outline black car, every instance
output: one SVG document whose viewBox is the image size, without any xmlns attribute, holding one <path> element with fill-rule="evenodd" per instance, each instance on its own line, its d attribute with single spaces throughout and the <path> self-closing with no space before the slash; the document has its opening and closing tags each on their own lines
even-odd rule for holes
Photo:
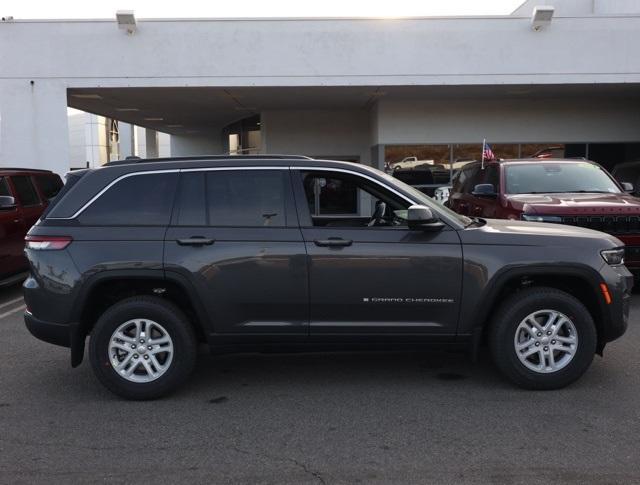
<svg viewBox="0 0 640 485">
<path fill-rule="evenodd" d="M 151 399 L 165 394 L 183 383 L 195 365 L 197 342 L 205 342 L 215 352 L 307 349 L 413 348 L 432 345 L 462 348 L 474 354 L 487 343 L 499 369 L 518 385 L 532 389 L 552 389 L 567 385 L 583 374 L 606 343 L 624 334 L 627 324 L 632 277 L 623 263 L 623 244 L 613 236 L 582 228 L 515 221 L 486 220 L 458 215 L 439 205 L 419 191 L 382 172 L 359 164 L 281 156 L 237 156 L 122 161 L 97 169 L 74 172 L 48 213 L 28 232 L 26 248 L 31 274 L 24 284 L 27 328 L 39 339 L 71 348 L 71 365 L 81 364 L 86 336 L 90 336 L 89 355 L 96 376 L 113 392 L 131 399 Z"/>
</svg>

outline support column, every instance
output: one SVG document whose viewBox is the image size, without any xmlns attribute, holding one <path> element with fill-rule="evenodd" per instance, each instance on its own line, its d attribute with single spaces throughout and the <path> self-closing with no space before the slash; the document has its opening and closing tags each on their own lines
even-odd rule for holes
<svg viewBox="0 0 640 485">
<path fill-rule="evenodd" d="M 0 80 L 0 166 L 4 166 L 49 169 L 63 176 L 70 168 L 69 158 L 70 154 L 67 112 L 67 97 L 66 86 L 58 80 L 38 80 L 20 79 L 20 80 Z"/>
<path fill-rule="evenodd" d="M 123 159 L 129 156 L 137 156 L 138 151 L 137 148 L 135 126 L 130 124 L 119 121 L 118 124 L 120 156 Z"/>
<path fill-rule="evenodd" d="M 146 158 L 158 158 L 159 154 L 158 141 L 158 135 L 157 131 L 147 128 L 145 130 L 146 156 Z"/>
<path fill-rule="evenodd" d="M 371 166 L 380 170 L 384 170 L 385 158 L 385 144 L 378 144 L 371 147 Z"/>
</svg>

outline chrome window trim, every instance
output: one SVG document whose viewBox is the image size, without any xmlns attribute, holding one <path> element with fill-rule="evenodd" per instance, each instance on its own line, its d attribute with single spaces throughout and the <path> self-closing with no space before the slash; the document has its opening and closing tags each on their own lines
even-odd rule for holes
<svg viewBox="0 0 640 485">
<path fill-rule="evenodd" d="M 419 203 L 415 200 L 414 200 L 391 187 L 385 184 L 373 177 L 357 171 L 347 169 L 328 167 L 307 167 L 293 166 L 291 170 L 310 171 L 314 170 L 317 171 L 341 172 L 365 178 L 373 182 L 379 186 L 397 195 L 406 201 L 413 205 Z M 444 214 L 437 209 L 437 203 L 434 199 L 434 206 L 432 210 L 437 213 L 439 217 L 451 227 L 461 229 L 465 227 L 458 221 L 453 220 L 445 214 Z"/>
<path fill-rule="evenodd" d="M 48 220 L 71 220 L 76 218 L 107 191 L 113 186 L 122 180 L 133 176 L 153 174 L 172 173 L 178 173 L 180 169 L 168 169 L 164 170 L 156 170 L 135 172 L 131 172 L 120 176 L 108 184 L 89 200 L 70 217 L 47 217 Z"/>
<path fill-rule="evenodd" d="M 289 170 L 290 166 L 264 166 L 266 167 L 254 166 L 245 167 L 237 166 L 231 166 L 229 167 L 212 167 L 188 169 L 169 169 L 151 170 L 127 173 L 120 176 L 108 184 L 82 206 L 70 217 L 47 217 L 48 220 L 72 220 L 78 217 L 92 204 L 112 187 L 120 181 L 130 177 L 141 175 L 150 175 L 168 173 L 207 171 L 238 170 L 258 170 L 262 169 L 271 170 Z"/>
<path fill-rule="evenodd" d="M 169 169 L 151 170 L 127 173 L 120 176 L 109 183 L 80 208 L 71 217 L 46 217 L 50 220 L 72 220 L 78 217 L 92 204 L 113 186 L 122 180 L 133 176 L 169 173 L 220 171 L 243 170 L 288 170 L 311 171 L 339 172 L 362 177 L 395 194 L 411 204 L 416 204 L 416 201 L 380 181 L 373 177 L 358 171 L 334 167 L 302 166 L 290 166 L 239 166 L 217 167 L 188 168 L 182 169 Z M 445 219 L 449 224 L 456 228 L 456 223 L 441 213 L 436 209 L 440 217 Z"/>
<path fill-rule="evenodd" d="M 388 186 L 383 184 L 378 180 L 374 178 L 363 173 L 351 170 L 338 168 L 326 167 L 299 167 L 291 167 L 291 169 L 303 171 L 315 170 L 316 171 L 340 172 L 362 177 L 367 179 L 386 189 L 387 190 L 392 192 L 411 204 L 415 204 L 416 202 L 405 195 Z"/>
</svg>

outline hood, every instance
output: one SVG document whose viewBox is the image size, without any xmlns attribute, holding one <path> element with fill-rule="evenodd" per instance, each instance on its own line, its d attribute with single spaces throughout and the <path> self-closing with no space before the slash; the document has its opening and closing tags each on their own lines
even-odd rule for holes
<svg viewBox="0 0 640 485">
<path fill-rule="evenodd" d="M 549 215 L 612 214 L 633 214 L 640 215 L 640 199 L 626 193 L 553 193 L 551 194 L 522 194 L 506 195 L 507 200 L 511 206 L 526 213 L 533 213 Z"/>
<path fill-rule="evenodd" d="M 473 242 L 479 244 L 497 244 L 527 246 L 541 246 L 552 247 L 556 246 L 573 247 L 593 244 L 601 249 L 619 247 L 624 244 L 614 236 L 599 231 L 573 226 L 550 223 L 542 223 L 504 219 L 484 219 L 485 224 L 475 229 L 468 229 L 461 232 L 466 233 L 465 242 Z"/>
</svg>

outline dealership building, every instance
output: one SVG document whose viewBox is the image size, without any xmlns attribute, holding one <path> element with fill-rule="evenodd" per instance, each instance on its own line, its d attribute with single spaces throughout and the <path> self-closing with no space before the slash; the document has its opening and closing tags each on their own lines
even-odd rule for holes
<svg viewBox="0 0 640 485">
<path fill-rule="evenodd" d="M 85 164 L 73 162 L 74 133 L 106 133 L 107 159 L 137 154 L 175 156 L 229 153 L 286 153 L 355 161 L 379 167 L 409 156 L 445 164 L 480 156 L 483 138 L 489 142 L 498 158 L 524 157 L 547 148 L 566 156 L 591 158 L 608 166 L 640 158 L 640 3 L 636 0 L 527 0 L 509 16 L 402 18 L 138 19 L 128 14 L 107 20 L 25 20 L 6 17 L 0 23 L 0 165 L 45 168 L 61 173 Z M 90 114 L 81 127 L 74 125 L 68 107 Z M 106 157 L 86 156 L 89 165 L 104 163 Z M 158 146 L 163 136 L 167 140 L 165 149 Z"/>
</svg>

